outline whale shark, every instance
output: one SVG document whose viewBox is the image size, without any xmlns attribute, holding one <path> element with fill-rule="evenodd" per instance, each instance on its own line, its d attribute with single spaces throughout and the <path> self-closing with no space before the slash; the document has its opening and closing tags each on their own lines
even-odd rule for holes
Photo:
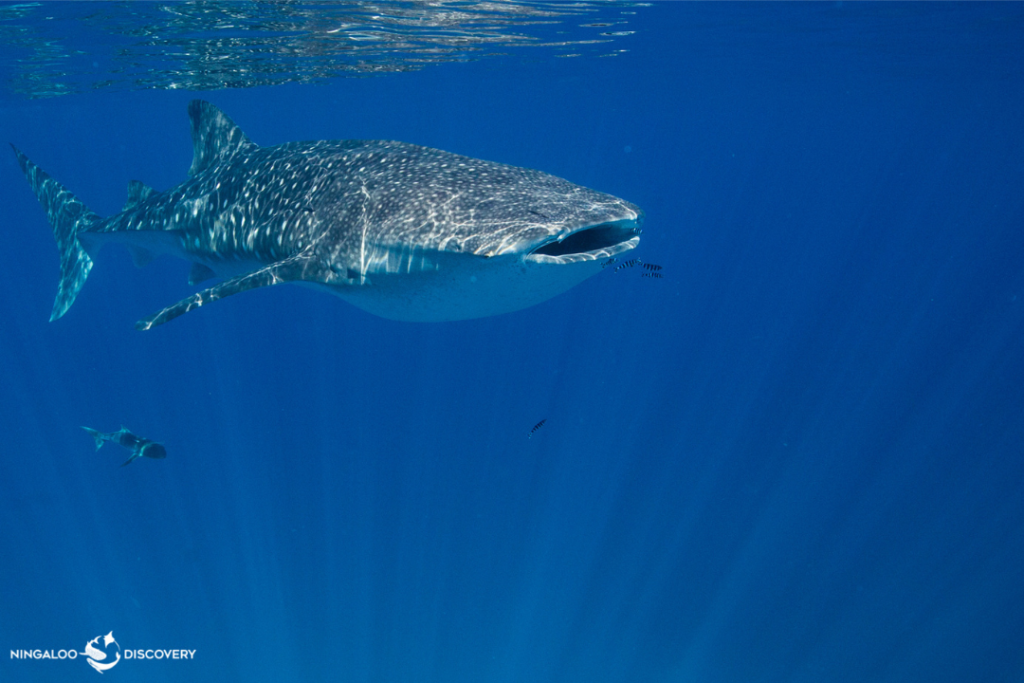
<svg viewBox="0 0 1024 683">
<path fill-rule="evenodd" d="M 97 451 L 107 442 L 116 443 L 131 451 L 131 456 L 120 466 L 126 466 L 140 457 L 146 457 L 154 459 L 162 459 L 166 457 L 166 450 L 163 444 L 135 435 L 123 426 L 116 432 L 103 432 L 84 426 L 81 428 L 93 437 Z"/>
<path fill-rule="evenodd" d="M 408 143 L 383 140 L 342 140 L 295 142 L 266 147 L 253 143 L 229 117 L 209 102 L 194 100 L 188 106 L 194 154 L 185 182 L 161 192 L 133 179 L 123 211 L 107 218 L 100 217 L 12 145 L 20 166 L 48 216 L 60 254 L 61 277 L 50 320 L 61 318 L 74 303 L 101 248 L 109 243 L 125 244 L 140 267 L 161 253 L 191 261 L 190 286 L 218 277 L 218 282 L 136 323 L 136 329 L 147 330 L 217 300 L 255 288 L 294 282 L 327 291 L 370 313 L 393 320 L 431 322 L 477 318 L 518 310 L 543 302 L 594 275 L 615 256 L 638 247 L 644 212 L 632 203 L 540 171 L 487 161 Z"/>
</svg>

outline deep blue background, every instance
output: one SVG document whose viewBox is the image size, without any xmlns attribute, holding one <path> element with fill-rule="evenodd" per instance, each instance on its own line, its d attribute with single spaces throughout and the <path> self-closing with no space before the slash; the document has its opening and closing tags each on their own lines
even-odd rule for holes
<svg viewBox="0 0 1024 683">
<path fill-rule="evenodd" d="M 260 144 L 319 138 L 391 138 L 547 171 L 635 202 L 648 212 L 639 257 L 664 265 L 662 281 L 609 270 L 537 308 L 493 318 L 449 324 L 392 323 L 300 286 L 267 288 L 226 300 L 143 334 L 132 323 L 189 294 L 186 264 L 165 258 L 136 270 L 123 248 L 105 250 L 69 315 L 48 324 L 58 273 L 52 234 L 12 155 L 0 156 L 0 435 L 0 650 L 77 647 L 111 628 L 123 648 L 197 648 L 195 662 L 125 663 L 104 676 L 127 681 L 324 680 L 347 681 L 1020 681 L 1024 676 L 1024 78 L 1024 26 L 1021 5 L 657 5 L 639 10 L 620 58 L 507 57 L 362 80 L 204 93 Z M 165 189 L 183 180 L 192 154 L 184 108 L 195 93 L 145 91 L 0 101 L 0 131 L 102 216 L 120 210 L 129 178 Z M 110 445 L 96 454 L 79 425 L 113 430 L 121 425 L 167 444 L 169 458 L 117 468 L 125 454 Z M 85 662 L 12 661 L 3 656 L 0 677 L 6 681 L 95 681 Z"/>
</svg>

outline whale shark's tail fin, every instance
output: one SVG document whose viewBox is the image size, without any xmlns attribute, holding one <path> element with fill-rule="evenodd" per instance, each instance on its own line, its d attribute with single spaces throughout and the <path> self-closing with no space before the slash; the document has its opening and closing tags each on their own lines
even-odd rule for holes
<svg viewBox="0 0 1024 683">
<path fill-rule="evenodd" d="M 105 441 L 103 437 L 102 433 L 96 430 L 83 426 L 82 429 L 89 433 L 93 437 L 95 442 L 96 448 L 98 450 L 102 447 Z"/>
<path fill-rule="evenodd" d="M 50 319 L 55 320 L 64 315 L 71 306 L 90 272 L 93 262 L 78 240 L 77 234 L 102 218 L 89 210 L 72 194 L 43 171 L 12 145 L 20 165 L 33 190 L 46 212 L 54 232 L 61 258 L 61 276 L 59 288 Z"/>
</svg>

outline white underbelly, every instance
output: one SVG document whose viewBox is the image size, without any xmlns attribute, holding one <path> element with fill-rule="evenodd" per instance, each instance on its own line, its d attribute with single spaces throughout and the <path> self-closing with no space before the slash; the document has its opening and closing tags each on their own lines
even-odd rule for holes
<svg viewBox="0 0 1024 683">
<path fill-rule="evenodd" d="M 335 294 L 370 313 L 389 319 L 414 322 L 436 322 L 479 318 L 522 309 L 537 304 L 565 291 L 601 270 L 601 262 L 594 260 L 563 264 L 540 263 L 526 259 L 522 254 L 488 258 L 464 254 L 434 254 L 430 260 L 434 268 L 419 271 L 366 273 L 364 284 L 329 288 Z"/>
</svg>

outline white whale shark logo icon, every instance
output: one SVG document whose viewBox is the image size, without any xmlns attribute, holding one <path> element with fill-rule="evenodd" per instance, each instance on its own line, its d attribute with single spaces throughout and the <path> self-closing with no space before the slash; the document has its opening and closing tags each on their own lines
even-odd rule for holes
<svg viewBox="0 0 1024 683">
<path fill-rule="evenodd" d="M 104 636 L 97 636 L 88 642 L 83 653 L 87 658 L 88 663 L 97 671 L 102 674 L 103 672 L 112 668 L 120 661 L 121 657 L 120 647 L 114 638 L 111 632 Z M 112 661 L 107 661 L 111 653 L 110 647 L 112 644 L 114 647 L 113 653 L 114 657 Z M 102 638 L 104 649 L 100 649 L 97 645 Z"/>
</svg>

